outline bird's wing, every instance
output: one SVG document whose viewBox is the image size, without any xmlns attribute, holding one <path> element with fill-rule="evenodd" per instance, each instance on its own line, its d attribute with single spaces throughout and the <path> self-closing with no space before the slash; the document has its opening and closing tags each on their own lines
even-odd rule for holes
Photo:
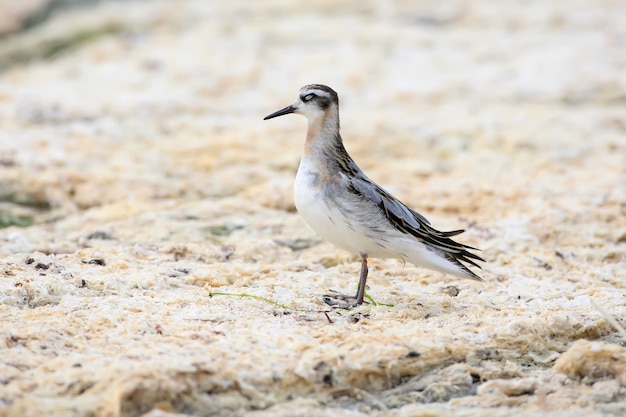
<svg viewBox="0 0 626 417">
<path fill-rule="evenodd" d="M 475 250 L 479 249 L 453 241 L 450 237 L 464 232 L 464 230 L 458 230 L 443 232 L 433 228 L 425 217 L 405 205 L 363 174 L 347 178 L 349 188 L 351 192 L 377 206 L 392 225 L 402 232 L 410 234 L 429 246 L 439 251 L 451 261 L 459 261 L 466 262 L 478 268 L 482 268 L 472 260 L 485 261 L 480 257 L 468 251 L 468 249 Z M 473 278 L 480 278 L 462 264 L 460 264 Z"/>
</svg>

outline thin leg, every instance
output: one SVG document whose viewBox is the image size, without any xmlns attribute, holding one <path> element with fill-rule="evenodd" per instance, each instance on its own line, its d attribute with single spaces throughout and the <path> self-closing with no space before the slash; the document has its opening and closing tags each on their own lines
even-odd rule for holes
<svg viewBox="0 0 626 417">
<path fill-rule="evenodd" d="M 363 302 L 365 291 L 366 282 L 368 274 L 367 255 L 362 255 L 361 267 L 359 284 L 355 298 L 356 298 L 356 305 L 361 305 Z"/>
<path fill-rule="evenodd" d="M 366 281 L 368 276 L 367 255 L 361 255 L 362 259 L 359 284 L 355 296 L 341 294 L 333 290 L 329 290 L 334 294 L 329 294 L 322 296 L 325 303 L 335 308 L 350 309 L 362 304 L 364 299 Z M 351 302 L 347 300 L 355 300 Z"/>
</svg>

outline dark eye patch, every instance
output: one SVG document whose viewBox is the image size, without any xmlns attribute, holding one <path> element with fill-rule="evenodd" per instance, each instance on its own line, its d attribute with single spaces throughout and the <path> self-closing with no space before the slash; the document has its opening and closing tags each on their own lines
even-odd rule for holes
<svg viewBox="0 0 626 417">
<path fill-rule="evenodd" d="M 307 102 L 314 98 L 316 96 L 313 94 L 308 94 L 306 95 L 301 98 L 303 102 Z"/>
</svg>

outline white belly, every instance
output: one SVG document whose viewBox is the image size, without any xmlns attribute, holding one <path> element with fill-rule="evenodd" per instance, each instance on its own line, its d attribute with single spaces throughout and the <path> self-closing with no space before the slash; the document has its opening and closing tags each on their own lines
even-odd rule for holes
<svg viewBox="0 0 626 417">
<path fill-rule="evenodd" d="M 302 161 L 295 180 L 294 189 L 294 201 L 299 213 L 304 219 L 322 238 L 347 251 L 358 254 L 364 254 L 374 257 L 395 257 L 396 255 L 390 253 L 383 247 L 378 245 L 371 235 L 371 231 L 367 230 L 356 218 L 351 218 L 350 213 L 342 211 L 340 205 L 336 204 L 334 200 L 324 193 L 324 188 L 318 184 L 319 178 L 310 170 L 306 162 Z M 349 200 L 345 203 L 349 204 Z"/>
</svg>

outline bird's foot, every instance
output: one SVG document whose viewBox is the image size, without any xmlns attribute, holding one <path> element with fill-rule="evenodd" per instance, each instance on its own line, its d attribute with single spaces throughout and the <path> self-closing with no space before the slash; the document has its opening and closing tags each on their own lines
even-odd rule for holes
<svg viewBox="0 0 626 417">
<path fill-rule="evenodd" d="M 353 295 L 349 295 L 343 294 L 331 289 L 331 294 L 326 294 L 322 296 L 323 301 L 328 305 L 334 308 L 343 309 L 348 310 L 359 306 L 362 303 L 357 303 L 357 297 Z"/>
</svg>

